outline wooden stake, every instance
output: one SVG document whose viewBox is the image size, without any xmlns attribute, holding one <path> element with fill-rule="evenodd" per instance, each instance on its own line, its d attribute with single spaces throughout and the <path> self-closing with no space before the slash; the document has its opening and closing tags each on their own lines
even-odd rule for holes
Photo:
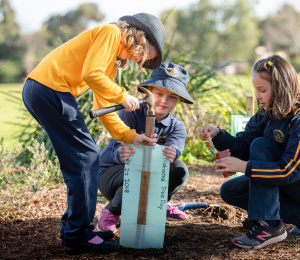
<svg viewBox="0 0 300 260">
<path fill-rule="evenodd" d="M 247 100 L 246 109 L 247 115 L 250 116 L 254 115 L 254 96 L 249 96 L 251 95 L 247 96 Z"/>
<path fill-rule="evenodd" d="M 150 171 L 151 155 L 151 151 L 147 149 L 144 150 L 143 159 L 143 170 L 141 176 L 140 192 L 139 201 L 137 224 L 146 225 L 147 208 L 148 200 L 149 189 L 150 177 Z M 145 133 L 146 136 L 149 137 L 154 133 L 155 120 L 155 116 L 147 116 L 146 120 Z"/>
</svg>

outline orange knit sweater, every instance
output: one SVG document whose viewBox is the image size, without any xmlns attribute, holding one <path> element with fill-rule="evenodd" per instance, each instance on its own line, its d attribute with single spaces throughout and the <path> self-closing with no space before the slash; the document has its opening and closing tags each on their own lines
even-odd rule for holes
<svg viewBox="0 0 300 260">
<path fill-rule="evenodd" d="M 69 92 L 76 97 L 85 92 L 88 88 L 92 89 L 94 96 L 94 109 L 110 106 L 114 103 L 120 104 L 124 102 L 128 94 L 125 89 L 113 82 L 117 71 L 116 64 L 116 59 L 124 47 L 121 41 L 122 34 L 119 28 L 115 25 L 111 24 L 106 24 L 83 32 L 77 36 L 50 52 L 28 76 L 28 77 L 54 90 L 61 92 Z M 100 121 L 115 139 L 127 143 L 131 143 L 136 134 L 135 130 L 131 130 L 123 122 L 116 113 L 111 113 L 99 118 Z"/>
</svg>

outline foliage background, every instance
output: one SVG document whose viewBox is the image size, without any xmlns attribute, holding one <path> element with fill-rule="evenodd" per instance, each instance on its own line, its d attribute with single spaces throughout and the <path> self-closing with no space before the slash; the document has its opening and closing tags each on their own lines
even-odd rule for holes
<svg viewBox="0 0 300 260">
<path fill-rule="evenodd" d="M 195 101 L 194 105 L 178 104 L 174 114 L 182 120 L 187 127 L 187 136 L 185 149 L 181 157 L 186 163 L 201 164 L 207 164 L 213 159 L 204 144 L 198 137 L 198 129 L 205 124 L 214 124 L 230 131 L 230 118 L 232 114 L 239 114 L 244 115 L 246 111 L 246 95 L 253 95 L 254 91 L 251 85 L 251 66 L 256 59 L 275 52 L 279 52 L 290 61 L 296 68 L 300 68 L 299 49 L 299 38 L 296 33 L 299 27 L 300 15 L 291 5 L 286 4 L 276 13 L 260 19 L 255 15 L 253 7 L 256 1 L 244 0 L 227 0 L 223 1 L 199 0 L 196 4 L 180 10 L 165 10 L 160 17 L 165 26 L 168 38 L 164 50 L 164 61 L 169 61 L 180 64 L 188 70 L 190 75 L 188 90 Z M 22 83 L 27 75 L 38 63 L 44 56 L 56 47 L 88 28 L 91 22 L 99 23 L 104 19 L 104 15 L 95 3 L 86 3 L 62 15 L 51 16 L 36 33 L 22 35 L 18 24 L 15 20 L 14 11 L 11 7 L 9 0 L 0 0 L 0 83 Z M 55 154 L 50 141 L 45 133 L 24 108 L 21 97 L 20 92 L 14 92 L 13 84 L 0 87 L 0 112 L 5 111 L 5 129 L 20 143 L 19 154 L 6 162 L 0 171 L 19 165 L 28 165 L 27 170 L 35 154 L 27 147 L 43 143 L 49 159 L 55 162 Z M 88 112 L 93 109 L 91 91 L 87 91 L 77 99 L 83 116 L 90 131 L 102 149 L 111 137 L 98 121 L 89 119 Z M 139 83 L 149 78 L 151 71 L 146 75 L 139 72 L 136 64 L 129 62 L 128 67 L 124 70 L 119 69 L 116 78 L 116 82 L 127 89 L 132 95 L 138 95 L 136 88 Z M 8 103 L 19 109 L 15 114 L 9 114 L 5 109 Z M 2 150 L 8 153 L 14 144 L 7 144 L 7 140 L 2 140 Z"/>
</svg>

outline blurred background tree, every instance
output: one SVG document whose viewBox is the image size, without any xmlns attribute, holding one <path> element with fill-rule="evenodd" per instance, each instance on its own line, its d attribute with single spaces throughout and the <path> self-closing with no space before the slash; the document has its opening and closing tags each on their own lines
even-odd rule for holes
<svg viewBox="0 0 300 260">
<path fill-rule="evenodd" d="M 300 23 L 300 13 L 295 10 L 293 6 L 285 4 L 277 12 L 262 19 L 255 14 L 254 9 L 257 0 L 201 0 L 185 9 L 177 9 L 165 10 L 160 17 L 163 22 L 167 32 L 167 40 L 163 53 L 163 60 L 180 64 L 189 71 L 190 79 L 188 86 L 188 91 L 196 101 L 194 105 L 178 104 L 175 113 L 187 126 L 187 139 L 185 151 L 182 156 L 184 161 L 198 163 L 204 158 L 211 160 L 210 155 L 198 136 L 198 130 L 203 124 L 211 123 L 230 130 L 230 115 L 235 114 L 246 114 L 246 95 L 254 93 L 249 73 L 254 60 L 278 52 L 289 59 L 300 72 L 300 38 L 297 33 Z M 7 82 L 22 82 L 24 78 L 39 62 L 47 53 L 90 27 L 91 23 L 99 23 L 104 20 L 104 15 L 97 4 L 86 3 L 61 15 L 53 15 L 46 21 L 38 32 L 31 34 L 21 34 L 12 9 L 8 0 L 0 0 L 0 83 Z M 40 142 L 44 142 L 49 155 L 53 160 L 55 154 L 50 141 L 44 131 L 33 119 L 26 110 L 23 110 L 14 127 L 18 132 L 20 142 L 24 145 L 30 144 L 32 137 Z M 88 113 L 93 107 L 93 98 L 91 89 L 76 99 L 84 116 L 88 128 L 102 148 L 110 136 L 98 121 L 89 119 Z M 127 89 L 132 94 L 137 95 L 136 87 L 139 83 L 149 78 L 151 71 L 146 75 L 140 73 L 135 63 L 129 62 L 126 70 L 119 69 L 116 78 L 116 82 Z M 22 97 L 10 95 L 14 102 L 22 104 Z"/>
<path fill-rule="evenodd" d="M 193 57 L 199 61 L 205 58 L 214 68 L 229 65 L 222 69 L 223 73 L 239 74 L 249 72 L 255 59 L 259 58 L 261 54 L 256 51 L 258 46 L 263 46 L 263 55 L 276 52 L 285 53 L 295 67 L 300 70 L 300 38 L 296 32 L 300 24 L 300 15 L 292 5 L 285 4 L 277 12 L 262 19 L 256 15 L 254 7 L 258 0 L 200 0 L 194 4 L 182 9 L 165 10 L 160 16 L 163 21 L 167 32 L 168 42 L 172 42 L 173 48 L 168 57 L 175 58 L 182 53 L 187 54 L 193 52 Z M 37 64 L 51 50 L 85 30 L 92 24 L 101 23 L 105 17 L 98 4 L 88 3 L 83 4 L 78 7 L 63 14 L 51 15 L 38 32 L 31 34 L 20 35 L 19 27 L 15 19 L 14 12 L 10 6 L 9 0 L 0 0 L 0 82 L 6 82 L 10 81 L 21 82 L 24 78 Z"/>
<path fill-rule="evenodd" d="M 0 3 L 0 57 L 3 58 L 15 59 L 18 58 L 19 53 L 15 51 L 18 50 L 17 42 L 20 36 L 19 32 L 20 34 L 19 26 L 15 20 L 15 17 L 14 12 L 11 7 L 9 3 L 9 0 L 1 0 Z"/>
<path fill-rule="evenodd" d="M 13 10 L 10 5 L 9 0 L 1 0 L 0 3 L 0 82 L 14 82 L 19 81 L 23 71 L 21 66 L 19 62 L 23 57 L 25 48 L 19 44 L 20 33 L 19 26 L 15 20 L 15 15 Z"/>
<path fill-rule="evenodd" d="M 34 34 L 27 35 L 23 35 L 21 40 L 23 45 L 27 47 L 26 50 L 25 56 L 22 61 L 23 69 L 27 75 L 39 62 L 43 57 L 53 49 L 57 47 L 63 43 L 69 40 L 88 28 L 89 22 L 98 22 L 102 21 L 105 17 L 103 13 L 99 10 L 98 5 L 91 3 L 86 3 L 81 5 L 74 10 L 72 10 L 63 15 L 55 15 L 50 17 L 43 25 L 40 31 Z"/>
<path fill-rule="evenodd" d="M 91 21 L 98 22 L 102 21 L 105 17 L 103 13 L 102 14 L 98 8 L 98 5 L 91 3 L 81 4 L 77 9 L 68 12 L 64 15 L 55 15 L 50 17 L 44 24 L 40 34 L 44 34 L 48 40 L 48 45 L 50 48 L 54 48 L 69 40 L 88 28 L 88 26 Z"/>
<path fill-rule="evenodd" d="M 261 39 L 261 45 L 266 46 L 268 50 L 275 52 L 279 51 L 287 55 L 291 62 L 296 68 L 300 72 L 300 63 L 299 59 L 300 51 L 300 37 L 298 33 L 297 33 L 300 27 L 300 12 L 296 11 L 294 7 L 288 4 L 284 4 L 280 10 L 276 14 L 268 16 L 265 20 L 261 21 L 260 27 L 263 32 Z"/>
<path fill-rule="evenodd" d="M 253 9 L 253 1 L 242 0 L 230 1 L 221 1 L 217 2 L 212 0 L 202 0 L 187 9 L 183 10 L 167 10 L 161 16 L 166 16 L 171 13 L 165 23 L 168 37 L 171 37 L 173 31 L 176 27 L 176 34 L 174 38 L 174 43 L 177 49 L 185 54 L 192 50 L 196 51 L 195 55 L 198 59 L 225 60 L 231 59 L 254 60 L 254 49 L 258 45 L 260 33 L 258 25 L 258 18 L 255 17 Z"/>
</svg>

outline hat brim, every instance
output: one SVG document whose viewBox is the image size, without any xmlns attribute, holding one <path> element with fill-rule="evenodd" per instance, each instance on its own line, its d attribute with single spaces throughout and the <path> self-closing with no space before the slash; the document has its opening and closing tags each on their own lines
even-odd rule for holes
<svg viewBox="0 0 300 260">
<path fill-rule="evenodd" d="M 146 60 L 143 65 L 142 67 L 148 69 L 156 69 L 161 65 L 162 59 L 162 50 L 158 43 L 157 39 L 155 37 L 152 32 L 150 28 L 148 27 L 146 22 L 141 22 L 140 20 L 133 16 L 127 15 L 129 16 L 124 16 L 119 19 L 119 20 L 128 22 L 130 24 L 140 29 L 141 30 L 145 31 L 147 37 L 151 42 L 154 46 L 157 52 L 158 56 L 155 58 L 150 60 Z"/>
<path fill-rule="evenodd" d="M 161 65 L 162 59 L 162 55 L 158 55 L 155 59 L 150 60 L 146 60 L 143 65 L 142 67 L 148 69 L 156 69 Z"/>
<path fill-rule="evenodd" d="M 188 104 L 192 104 L 195 102 L 194 101 L 185 88 L 185 87 L 178 85 L 178 83 L 177 82 L 173 82 L 171 85 L 169 81 L 173 79 L 164 80 L 160 79 L 151 79 L 149 80 L 144 82 L 138 85 L 138 91 L 143 92 L 139 87 L 139 86 L 148 88 L 149 87 L 155 87 L 165 89 L 179 96 L 181 101 Z"/>
</svg>

